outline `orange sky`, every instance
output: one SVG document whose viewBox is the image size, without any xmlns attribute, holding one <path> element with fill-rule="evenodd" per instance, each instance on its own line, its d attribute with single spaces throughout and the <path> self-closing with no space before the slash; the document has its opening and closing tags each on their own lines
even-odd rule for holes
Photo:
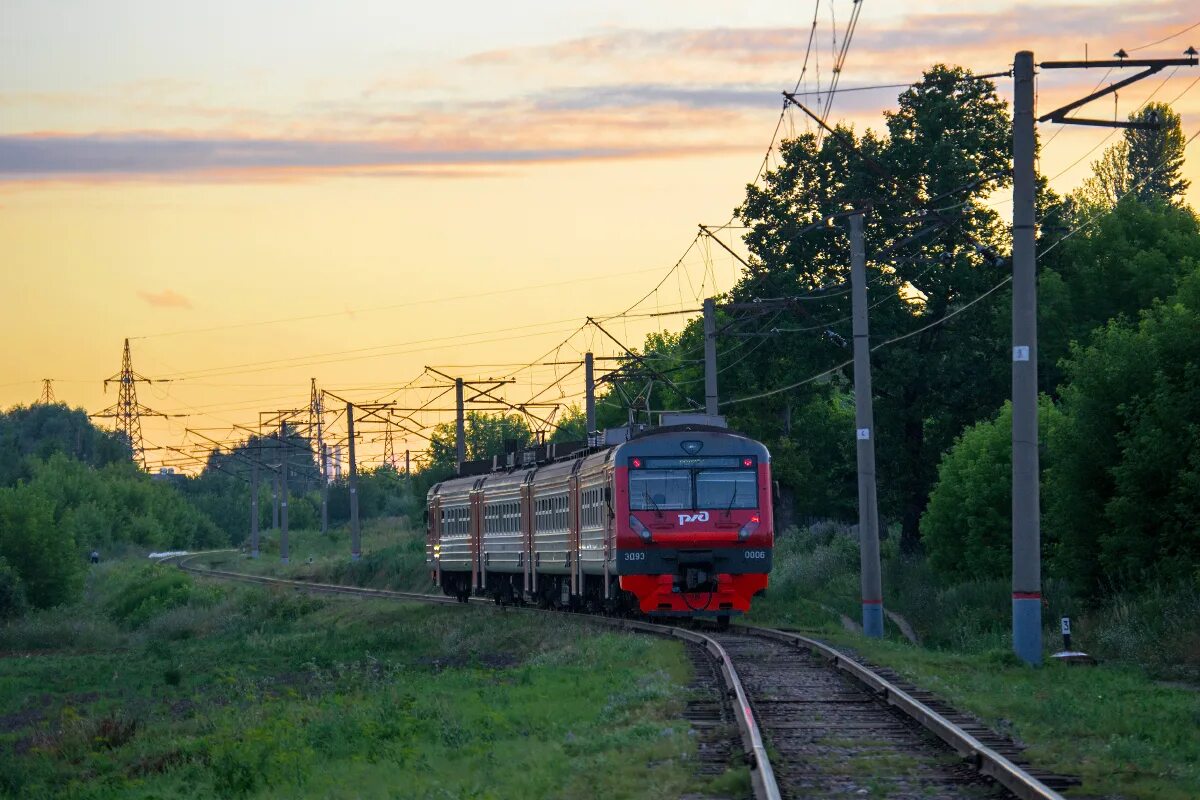
<svg viewBox="0 0 1200 800">
<path fill-rule="evenodd" d="M 415 379 L 426 364 L 469 377 L 506 374 L 565 343 L 549 360 L 572 361 L 586 348 L 611 356 L 615 347 L 592 328 L 568 338 L 586 318 L 622 311 L 652 290 L 684 252 L 699 223 L 724 223 L 759 166 L 780 111 L 779 91 L 796 84 L 812 19 L 812 5 L 790 3 L 654 2 L 454 4 L 415 13 L 364 0 L 286 12 L 267 2 L 205 4 L 189 11 L 156 3 L 6 3 L 0 14 L 0 291 L 6 300 L 0 407 L 33 400 L 49 376 L 59 399 L 96 411 L 113 402 L 100 383 L 119 368 L 122 338 L 131 336 L 137 370 L 170 381 L 139 387 L 142 403 L 180 417 L 144 423 L 150 444 L 189 448 L 184 428 L 253 424 L 257 411 L 306 404 L 309 379 L 357 400 L 374 400 Z M 1017 48 L 1044 58 L 1100 57 L 1149 43 L 1200 22 L 1190 3 L 985 3 L 913 2 L 898 6 L 865 0 L 840 86 L 912 81 L 928 64 L 943 60 L 988 72 L 1006 69 Z M 700 296 L 728 288 L 737 277 L 737 262 L 712 245 L 696 248 L 636 312 L 695 307 Z M 1043 130 L 1043 171 L 1061 191 L 1078 185 L 1108 130 Z M 1124 116 L 1148 98 L 1177 101 L 1187 136 L 1200 128 L 1200 69 L 1153 77 L 1121 92 L 1116 111 Z M 852 8 L 851 0 L 822 0 L 804 90 L 828 86 L 833 49 Z M 832 117 L 877 128 L 897 89 L 839 95 Z M 1104 74 L 1043 74 L 1038 90 L 1041 111 L 1089 91 Z M 506 396 L 519 402 L 563 375 L 571 367 L 545 366 L 519 372 Z M 681 317 L 614 320 L 611 332 L 631 345 L 659 326 L 677 328 Z M 1200 36 L 1200 27 L 1135 54 L 1174 57 Z M 1189 149 L 1192 205 L 1200 205 L 1200 143 Z M 577 372 L 541 397 L 569 401 L 581 388 Z M 387 398 L 420 405 L 435 391 L 417 388 Z M 1111 116 L 1114 101 L 1105 98 L 1090 115 Z M 784 130 L 804 130 L 804 117 L 787 116 Z"/>
</svg>

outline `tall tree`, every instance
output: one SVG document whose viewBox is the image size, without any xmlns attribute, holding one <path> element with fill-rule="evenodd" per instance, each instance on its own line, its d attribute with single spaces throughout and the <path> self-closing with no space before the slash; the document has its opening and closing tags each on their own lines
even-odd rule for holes
<svg viewBox="0 0 1200 800">
<path fill-rule="evenodd" d="M 1048 472 L 1047 511 L 1051 529 L 1060 539 L 1054 556 L 1059 571 L 1092 590 L 1116 583 L 1142 583 L 1157 577 L 1192 578 L 1200 553 L 1200 431 L 1196 421 L 1200 415 L 1200 270 L 1196 268 L 1171 299 L 1143 312 L 1138 323 L 1119 318 L 1096 332 L 1086 346 L 1075 346 L 1066 367 L 1067 382 L 1062 393 L 1063 424 L 1053 431 L 1049 443 L 1052 467 Z"/>
<path fill-rule="evenodd" d="M 535 437 L 524 417 L 515 414 L 503 415 L 493 415 L 476 412 L 467 412 L 464 419 L 465 435 L 465 457 L 468 461 L 485 459 L 504 454 L 511 448 L 523 448 L 532 443 Z M 444 477 L 454 473 L 456 458 L 456 427 L 454 422 L 440 424 L 434 428 L 430 442 L 430 464 L 426 471 L 433 475 Z"/>
<path fill-rule="evenodd" d="M 1039 366 L 1045 390 L 1053 390 L 1064 378 L 1059 362 L 1069 355 L 1072 341 L 1086 345 L 1094 330 L 1121 315 L 1132 321 L 1156 300 L 1171 296 L 1181 278 L 1191 273 L 1200 261 L 1200 221 L 1189 208 L 1159 203 L 1144 203 L 1130 196 L 1100 215 L 1041 259 L 1039 287 Z"/>
<path fill-rule="evenodd" d="M 1126 129 L 1122 139 L 1105 150 L 1099 159 L 1092 163 L 1092 173 L 1072 195 L 1072 199 L 1085 215 L 1110 210 L 1127 194 L 1143 202 L 1159 202 L 1179 205 L 1190 183 L 1182 175 L 1185 140 L 1180 116 L 1166 103 L 1151 103 L 1129 116 L 1129 121 L 1154 123 L 1157 127 L 1150 129 Z"/>
<path fill-rule="evenodd" d="M 733 292 L 735 299 L 805 296 L 772 325 L 787 331 L 746 357 L 747 364 L 765 387 L 784 386 L 849 358 L 848 244 L 842 224 L 818 229 L 813 225 L 854 205 L 871 204 L 865 232 L 869 266 L 872 340 L 877 342 L 916 331 L 990 290 L 1006 272 L 999 256 L 1007 238 L 997 214 L 982 201 L 1009 181 L 1011 125 L 1005 104 L 996 95 L 994 85 L 961 68 L 937 65 L 900 96 L 898 110 L 887 115 L 887 136 L 840 127 L 826 137 L 810 133 L 782 143 L 780 166 L 767 174 L 761 186 L 750 186 L 738 214 L 749 228 L 745 238 L 752 255 L 751 268 Z M 939 457 L 962 428 L 1000 405 L 1007 379 L 1006 344 L 996 340 L 989 315 L 967 312 L 873 355 L 880 492 L 884 515 L 901 521 L 903 546 L 911 550 L 919 544 L 919 524 Z M 748 416 L 784 422 L 777 406 L 790 398 L 774 398 L 745 407 Z M 815 381 L 788 395 L 798 405 L 830 388 Z M 847 385 L 844 376 L 834 373 L 833 385 Z"/>
<path fill-rule="evenodd" d="M 1130 183 L 1140 200 L 1179 203 L 1190 182 L 1182 177 L 1185 140 L 1180 116 L 1165 103 L 1151 103 L 1139 112 L 1130 116 L 1131 120 L 1158 123 L 1154 129 L 1127 129 L 1124 134 L 1127 145 L 1127 165 Z"/>
</svg>

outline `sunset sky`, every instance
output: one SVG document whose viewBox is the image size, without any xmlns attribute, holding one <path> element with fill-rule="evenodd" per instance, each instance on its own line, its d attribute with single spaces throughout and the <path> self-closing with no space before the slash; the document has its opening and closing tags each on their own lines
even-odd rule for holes
<svg viewBox="0 0 1200 800">
<path fill-rule="evenodd" d="M 231 423 L 254 424 L 257 411 L 306 405 L 310 378 L 346 397 L 420 404 L 433 396 L 428 377 L 399 393 L 427 364 L 468 377 L 506 375 L 531 360 L 570 362 L 589 347 L 609 356 L 617 351 L 595 328 L 570 336 L 588 317 L 619 313 L 646 296 L 636 313 L 687 308 L 736 280 L 738 264 L 712 243 L 687 249 L 700 223 L 723 224 L 760 168 L 781 111 L 780 91 L 797 85 L 813 18 L 814 3 L 693 0 L 562 2 L 217 2 L 0 0 L 0 294 L 4 299 L 0 408 L 34 400 L 48 376 L 59 399 L 95 412 L 116 400 L 100 383 L 119 369 L 123 338 L 130 337 L 137 371 L 163 382 L 138 387 L 142 403 L 178 417 L 145 421 L 147 445 L 191 449 L 185 426 L 224 438 Z M 864 2 L 839 87 L 912 82 L 933 62 L 955 63 L 983 72 L 1005 71 L 1020 48 L 1044 59 L 1106 57 L 1122 46 L 1136 56 L 1175 57 L 1200 40 L 1200 28 L 1132 52 L 1200 22 L 1193 2 Z M 1062 192 L 1078 185 L 1112 131 L 1044 126 L 1041 169 Z M 1199 67 L 1147 79 L 1120 92 L 1115 110 L 1122 118 L 1149 98 L 1176 102 L 1189 137 L 1200 125 Z M 825 88 L 852 9 L 852 0 L 821 0 L 803 92 Z M 839 94 L 830 118 L 879 128 L 898 88 Z M 1093 90 L 1104 71 L 1046 72 L 1038 83 L 1043 112 Z M 572 369 L 560 365 L 521 370 L 505 394 L 511 402 L 526 399 Z M 661 325 L 675 330 L 685 317 L 634 317 L 605 326 L 630 346 Z M 539 398 L 571 402 L 582 386 L 579 371 Z M 1199 141 L 1189 148 L 1190 201 L 1200 208 Z M 787 114 L 782 133 L 806 130 L 804 116 Z M 1112 97 L 1087 110 L 1089 116 L 1112 117 Z M 422 447 L 420 439 L 397 437 L 397 449 Z M 150 461 L 176 460 L 172 450 L 155 450 Z M 1011 81 L 1001 79 L 1000 95 L 1011 99 Z"/>
</svg>

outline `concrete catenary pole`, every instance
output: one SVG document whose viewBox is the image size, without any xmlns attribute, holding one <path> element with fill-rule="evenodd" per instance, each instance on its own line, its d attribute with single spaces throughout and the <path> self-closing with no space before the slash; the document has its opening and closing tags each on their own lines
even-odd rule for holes
<svg viewBox="0 0 1200 800">
<path fill-rule="evenodd" d="M 710 416 L 718 416 L 718 395 L 717 372 L 716 339 L 716 310 L 714 298 L 706 298 L 703 303 L 704 354 L 705 362 L 705 413 Z"/>
<path fill-rule="evenodd" d="M 251 558 L 259 558 L 259 465 L 257 460 L 252 464 L 251 479 L 250 504 L 250 540 Z"/>
<path fill-rule="evenodd" d="M 278 470 L 272 477 L 271 489 L 272 509 L 272 530 L 278 530 L 280 522 L 279 517 L 279 477 Z"/>
<path fill-rule="evenodd" d="M 279 438 L 281 449 L 280 484 L 280 517 L 281 521 L 280 536 L 280 559 L 283 564 L 289 563 L 288 493 L 288 458 L 286 442 L 286 422 L 280 422 Z"/>
<path fill-rule="evenodd" d="M 863 629 L 866 636 L 879 638 L 883 636 L 883 610 L 875 465 L 873 409 L 866 283 L 865 251 L 862 213 L 853 213 L 849 218 L 851 253 L 852 311 L 859 511 L 860 560 Z"/>
<path fill-rule="evenodd" d="M 410 472 L 411 465 L 410 450 L 406 448 L 405 453 L 405 476 L 409 477 L 411 473 Z"/>
<path fill-rule="evenodd" d="M 358 497 L 357 492 L 357 478 L 354 425 L 354 408 L 351 403 L 347 403 L 347 425 L 348 441 L 349 475 L 348 483 L 350 507 L 351 539 L 351 561 L 358 561 L 361 556 L 361 550 Z"/>
<path fill-rule="evenodd" d="M 456 472 L 461 473 L 462 466 L 465 460 L 465 431 L 464 408 L 464 384 L 462 378 L 455 378 L 456 404 Z"/>
<path fill-rule="evenodd" d="M 1042 654 L 1040 554 L 1040 504 L 1037 399 L 1037 303 L 1035 233 L 1035 174 L 1034 63 L 1032 51 L 1017 52 L 1014 64 L 1014 104 L 1013 131 L 1014 165 L 1012 320 L 1012 610 L 1013 649 L 1019 658 L 1029 665 L 1040 665 Z"/>
<path fill-rule="evenodd" d="M 594 380 L 594 360 L 593 353 L 589 351 L 585 355 L 584 359 L 585 373 L 585 413 L 586 427 L 585 436 L 590 436 L 596 429 L 595 385 Z"/>
<path fill-rule="evenodd" d="M 321 531 L 323 534 L 328 532 L 328 496 L 329 474 L 329 445 L 322 442 L 320 448 L 321 512 Z"/>
</svg>

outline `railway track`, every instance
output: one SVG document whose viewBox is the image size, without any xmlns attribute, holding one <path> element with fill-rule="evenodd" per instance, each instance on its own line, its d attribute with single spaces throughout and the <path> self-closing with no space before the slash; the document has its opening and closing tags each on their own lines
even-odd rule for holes
<svg viewBox="0 0 1200 800">
<path fill-rule="evenodd" d="M 738 729 L 756 800 L 882 796 L 893 800 L 959 798 L 1021 798 L 1025 800 L 1064 800 L 1052 785 L 1065 786 L 1071 782 L 1059 776 L 1037 775 L 1019 763 L 1015 747 L 890 675 L 885 676 L 821 642 L 789 632 L 743 626 L 719 632 L 588 615 L 596 623 L 685 640 L 702 688 L 719 680 L 724 692 L 690 702 L 686 716 L 699 729 L 701 772 L 729 762 L 732 747 L 718 735 L 733 717 Z M 192 574 L 261 585 L 287 586 L 309 592 L 458 605 L 455 599 L 438 595 L 296 581 L 190 565 L 198 554 L 177 559 L 177 567 Z"/>
</svg>

